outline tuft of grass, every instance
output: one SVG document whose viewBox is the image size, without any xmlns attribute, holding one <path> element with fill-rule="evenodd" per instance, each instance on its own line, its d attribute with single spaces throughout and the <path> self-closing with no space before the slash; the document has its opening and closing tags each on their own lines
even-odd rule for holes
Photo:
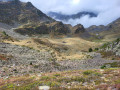
<svg viewBox="0 0 120 90">
<path fill-rule="evenodd" d="M 76 76 L 72 78 L 72 81 L 76 81 L 84 83 L 85 82 L 85 78 L 77 76 Z"/>
<path fill-rule="evenodd" d="M 61 75 L 59 74 L 54 74 L 54 76 L 59 77 Z"/>
<path fill-rule="evenodd" d="M 60 85 L 60 83 L 55 81 L 49 82 L 51 81 L 44 83 L 44 84 L 49 86 L 52 87 L 59 87 Z"/>
<path fill-rule="evenodd" d="M 50 80 L 50 77 L 46 76 L 42 76 L 41 79 L 42 80 Z"/>
<path fill-rule="evenodd" d="M 94 71 L 88 70 L 86 71 L 84 71 L 83 74 L 85 75 L 89 75 L 94 73 Z"/>
</svg>

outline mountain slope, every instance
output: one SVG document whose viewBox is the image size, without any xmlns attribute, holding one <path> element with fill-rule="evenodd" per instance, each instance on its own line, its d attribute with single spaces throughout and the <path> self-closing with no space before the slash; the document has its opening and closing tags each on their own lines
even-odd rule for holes
<svg viewBox="0 0 120 90">
<path fill-rule="evenodd" d="M 120 37 L 120 18 L 118 18 L 118 19 L 111 23 L 106 26 L 101 25 L 99 26 L 95 26 L 95 25 L 90 27 L 86 29 L 88 32 L 96 35 L 96 34 L 104 38 L 106 42 L 107 41 L 114 40 Z"/>
<path fill-rule="evenodd" d="M 14 1 L 6 2 L 0 2 L 0 22 L 2 22 L 8 24 L 22 23 L 26 23 L 35 22 L 33 23 L 38 22 L 43 22 L 50 21 L 48 22 L 55 21 L 43 13 L 35 7 L 32 5 L 33 4 L 29 2 L 25 3 L 21 2 L 18 0 L 12 0 Z"/>
</svg>

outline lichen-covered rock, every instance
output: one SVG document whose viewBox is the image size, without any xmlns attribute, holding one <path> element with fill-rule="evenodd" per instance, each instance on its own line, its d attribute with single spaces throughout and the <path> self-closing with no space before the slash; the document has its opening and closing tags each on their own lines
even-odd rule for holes
<svg viewBox="0 0 120 90">
<path fill-rule="evenodd" d="M 105 44 L 101 47 L 101 51 L 110 52 L 111 52 L 116 56 L 120 56 L 120 40 L 119 37 L 116 41 L 106 44 Z"/>
</svg>

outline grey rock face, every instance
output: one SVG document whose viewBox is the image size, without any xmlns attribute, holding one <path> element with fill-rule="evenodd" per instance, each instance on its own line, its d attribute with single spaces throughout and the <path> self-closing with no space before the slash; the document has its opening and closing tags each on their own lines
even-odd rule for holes
<svg viewBox="0 0 120 90">
<path fill-rule="evenodd" d="M 116 41 L 109 43 L 104 46 L 106 47 L 101 49 L 102 51 L 111 52 L 116 56 L 120 56 L 120 39 L 117 39 Z"/>
</svg>

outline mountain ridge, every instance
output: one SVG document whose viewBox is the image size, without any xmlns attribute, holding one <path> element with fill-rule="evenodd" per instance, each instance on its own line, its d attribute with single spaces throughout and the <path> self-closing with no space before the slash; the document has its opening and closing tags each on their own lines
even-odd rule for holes
<svg viewBox="0 0 120 90">
<path fill-rule="evenodd" d="M 83 17 L 81 16 L 89 15 L 89 17 L 97 17 L 97 14 L 92 12 L 82 11 L 84 12 L 79 12 L 75 14 L 70 15 L 66 15 L 61 13 L 53 12 L 49 12 L 48 15 L 49 16 L 54 18 L 55 19 L 66 21 L 68 21 L 70 19 L 75 19 Z"/>
</svg>

